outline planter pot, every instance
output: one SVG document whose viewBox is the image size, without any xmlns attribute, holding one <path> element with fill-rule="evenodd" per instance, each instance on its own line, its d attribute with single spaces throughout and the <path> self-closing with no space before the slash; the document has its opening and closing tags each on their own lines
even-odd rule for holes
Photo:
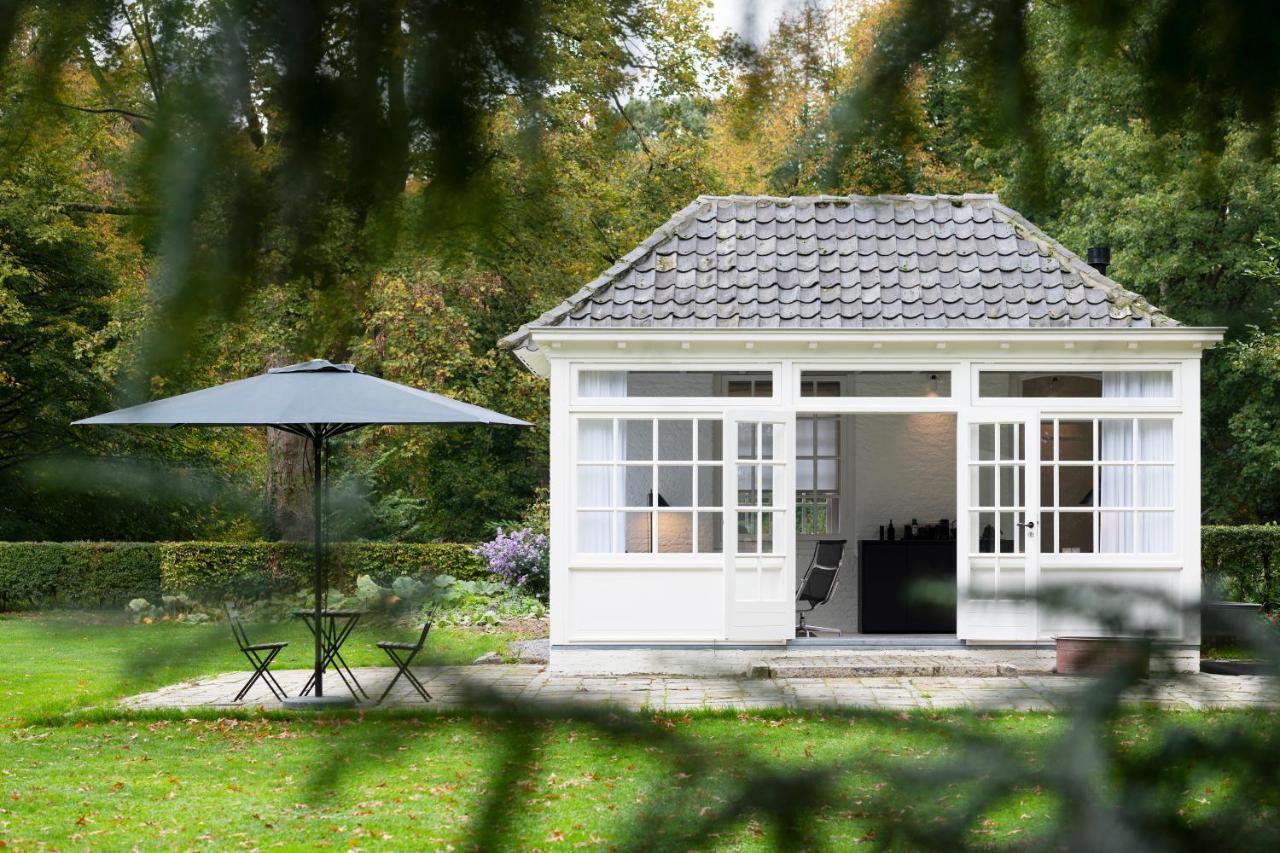
<svg viewBox="0 0 1280 853">
<path fill-rule="evenodd" d="M 1148 675 L 1151 644 L 1150 639 L 1135 637 L 1056 637 L 1056 673 L 1067 675 L 1098 675 L 1119 667 L 1131 668 L 1144 678 Z"/>
<path fill-rule="evenodd" d="M 1220 646 L 1236 644 L 1242 641 L 1248 634 L 1248 627 L 1254 624 L 1262 612 L 1262 605 L 1257 603 L 1218 601 L 1204 602 L 1202 609 L 1202 643 L 1208 646 Z"/>
</svg>

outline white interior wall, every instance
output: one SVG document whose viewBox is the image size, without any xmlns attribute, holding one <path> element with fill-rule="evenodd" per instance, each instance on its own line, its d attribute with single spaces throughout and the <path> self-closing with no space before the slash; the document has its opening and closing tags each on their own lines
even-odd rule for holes
<svg viewBox="0 0 1280 853">
<path fill-rule="evenodd" d="M 936 522 L 943 518 L 954 521 L 956 516 L 955 417 L 949 414 L 851 415 L 857 440 L 854 444 L 855 494 L 852 539 L 877 539 L 880 524 L 887 526 L 891 519 L 901 538 L 903 526 L 915 518 L 922 524 Z"/>
<path fill-rule="evenodd" d="M 830 537 L 848 539 L 839 585 L 830 603 L 817 609 L 809 622 L 854 634 L 858 629 L 858 585 L 857 541 L 878 538 L 880 525 L 893 521 L 899 536 L 914 517 L 922 524 L 956 518 L 956 417 L 950 413 L 847 415 L 841 417 L 841 467 L 840 530 Z M 797 540 L 797 586 L 812 557 L 815 539 Z"/>
</svg>

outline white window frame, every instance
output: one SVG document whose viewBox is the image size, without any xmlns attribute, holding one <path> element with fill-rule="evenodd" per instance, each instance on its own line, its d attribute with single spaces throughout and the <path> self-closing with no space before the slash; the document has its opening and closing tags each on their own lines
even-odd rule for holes
<svg viewBox="0 0 1280 853">
<path fill-rule="evenodd" d="M 1036 520 L 1041 529 L 1039 547 L 1044 548 L 1047 542 L 1043 522 L 1044 514 L 1052 514 L 1054 519 L 1052 549 L 1040 552 L 1042 561 L 1054 562 L 1060 559 L 1111 562 L 1119 560 L 1164 561 L 1173 559 L 1179 555 L 1178 523 L 1181 511 L 1180 419 L 1175 414 L 1162 415 L 1149 412 L 1051 413 L 1047 410 L 1040 413 L 1039 422 L 1054 421 L 1054 444 L 1052 457 L 1047 459 L 1042 455 L 1034 476 L 1040 477 L 1045 466 L 1052 466 L 1051 502 L 1041 493 L 1040 516 Z M 1093 504 L 1086 509 L 1067 510 L 1068 514 L 1091 515 L 1093 551 L 1081 553 L 1060 553 L 1061 524 L 1060 519 L 1062 509 L 1057 504 L 1059 492 L 1060 470 L 1064 468 L 1089 468 L 1092 472 Z M 1132 533 L 1136 549 L 1138 526 L 1138 515 L 1143 512 L 1168 512 L 1172 514 L 1173 533 L 1170 551 L 1101 551 L 1101 516 L 1102 512 L 1123 512 L 1132 515 Z M 1136 472 L 1141 466 L 1170 468 L 1175 500 L 1170 506 L 1137 507 L 1137 487 Z M 1137 422 L 1143 420 L 1163 421 L 1170 424 L 1173 448 L 1170 461 L 1137 460 L 1136 444 Z M 1092 421 L 1092 459 L 1063 462 L 1059 459 L 1059 431 L 1057 424 L 1061 421 Z M 1127 460 L 1101 460 L 1100 422 L 1106 420 L 1131 421 L 1135 435 L 1134 458 Z M 1133 505 L 1123 507 L 1105 507 L 1101 505 L 1100 474 L 1103 465 L 1130 468 Z"/>
<path fill-rule="evenodd" d="M 954 355 L 939 354 L 914 358 L 897 357 L 890 359 L 844 357 L 827 361 L 817 360 L 795 361 L 792 366 L 791 396 L 784 403 L 800 414 L 917 413 L 939 412 L 955 413 L 965 405 L 960 384 L 962 365 Z M 881 397 L 861 396 L 801 397 L 803 373 L 810 372 L 837 374 L 855 372 L 921 372 L 926 371 L 949 375 L 951 396 L 903 396 Z"/>
<path fill-rule="evenodd" d="M 1182 403 L 1181 366 L 1179 362 L 1163 361 L 1125 360 L 1121 363 L 1111 360 L 1104 362 L 1077 359 L 1058 362 L 1027 362 L 1019 361 L 997 362 L 974 362 L 970 366 L 971 405 L 975 407 L 1011 406 L 1062 409 L 1104 409 L 1113 406 L 1135 409 L 1167 411 L 1181 411 Z M 1118 373 L 1167 371 L 1172 374 L 1171 395 L 1156 398 L 1114 397 L 985 397 L 980 395 L 980 376 L 981 372 Z"/>
<path fill-rule="evenodd" d="M 839 532 L 841 524 L 841 501 L 843 489 L 845 439 L 843 417 L 838 414 L 825 414 L 805 412 L 796 414 L 795 438 L 796 448 L 793 479 L 796 484 L 793 496 L 797 526 L 803 513 L 800 495 L 834 495 L 834 513 L 828 512 L 829 528 L 823 533 L 811 533 L 796 531 L 797 538 L 803 541 L 815 541 Z M 834 455 L 818 453 L 816 420 L 827 419 L 834 421 L 836 430 Z M 819 460 L 834 460 L 836 464 L 836 489 L 817 489 L 817 464 Z M 799 438 L 802 427 L 801 423 L 806 420 L 816 422 L 811 428 L 814 440 L 812 455 L 802 456 L 799 450 Z M 802 492 L 799 487 L 801 467 L 806 465 L 812 469 L 814 487 Z"/>
<path fill-rule="evenodd" d="M 633 359 L 613 361 L 601 360 L 588 363 L 578 362 L 571 365 L 570 378 L 570 404 L 574 411 L 628 409 L 651 410 L 657 412 L 677 411 L 695 407 L 773 407 L 781 401 L 780 385 L 781 365 L 776 361 L 757 363 L 736 361 L 726 362 L 709 360 L 691 363 L 689 359 L 656 358 L 652 360 L 638 361 Z M 603 371 L 730 373 L 741 372 L 770 375 L 772 384 L 772 394 L 768 397 L 736 397 L 722 396 L 700 397 L 585 397 L 580 395 L 580 374 L 584 371 L 592 372 Z"/>
<path fill-rule="evenodd" d="M 725 543 L 721 541 L 721 550 L 716 552 L 697 552 L 698 518 L 700 513 L 726 513 L 726 497 L 721 494 L 721 506 L 702 508 L 696 506 L 699 468 L 720 467 L 722 478 L 726 454 L 723 434 L 721 441 L 721 458 L 717 460 L 697 460 L 696 421 L 723 422 L 723 412 L 697 410 L 652 412 L 628 409 L 611 412 L 573 412 L 570 416 L 569 457 L 570 461 L 569 492 L 570 542 L 571 565 L 612 566 L 667 568 L 674 566 L 717 566 L 723 564 Z M 664 463 L 668 465 L 687 465 L 693 468 L 693 506 L 661 508 L 655 507 L 580 507 L 579 467 L 595 465 L 613 468 L 653 466 L 655 473 L 654 491 L 657 489 L 656 467 Z M 612 445 L 617 447 L 618 421 L 690 420 L 695 422 L 693 460 L 659 460 L 655 434 L 654 459 L 629 462 L 615 459 L 595 461 L 579 459 L 579 422 L 584 420 L 612 420 Z M 657 513 L 690 513 L 692 517 L 694 550 L 687 552 L 658 552 L 656 532 L 651 533 L 651 550 L 647 552 L 597 552 L 579 550 L 579 513 L 592 511 L 609 512 L 648 512 L 656 518 Z"/>
</svg>

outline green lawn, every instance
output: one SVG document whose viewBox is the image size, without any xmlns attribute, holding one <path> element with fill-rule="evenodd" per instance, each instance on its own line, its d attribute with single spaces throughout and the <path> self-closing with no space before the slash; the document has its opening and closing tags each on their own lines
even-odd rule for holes
<svg viewBox="0 0 1280 853">
<path fill-rule="evenodd" d="M 761 773 L 815 772 L 768 780 L 746 814 L 729 816 L 701 846 L 734 849 L 765 848 L 779 840 L 768 812 L 798 780 L 813 781 L 824 801 L 809 814 L 820 847 L 841 847 L 875 839 L 909 806 L 953 806 L 967 784 L 940 782 L 912 803 L 894 794 L 890 769 L 924 768 L 955 754 L 968 737 L 998 735 L 1011 760 L 1042 766 L 1040 747 L 1065 730 L 1066 719 L 1052 714 L 712 713 L 687 715 L 622 715 L 546 720 L 418 711 L 316 719 L 283 715 L 129 714 L 107 709 L 67 712 L 161 683 L 238 666 L 223 626 L 134 626 L 83 618 L 0 618 L 0 692 L 8 717 L 0 734 L 0 841 L 9 847 L 100 848 L 352 847 L 408 849 L 466 847 L 525 849 L 556 845 L 659 847 L 689 826 L 717 815 Z M 969 834 L 977 845 L 1023 843 L 1055 817 L 1059 801 L 1040 786 L 1027 784 L 979 817 Z M 1135 714 L 1114 725 L 1125 754 L 1142 754 L 1163 728 L 1174 723 L 1209 732 L 1237 725 L 1258 733 L 1275 729 L 1275 716 L 1260 714 Z M 1188 815 L 1202 813 L 1233 792 L 1231 778 L 1208 773 L 1193 788 L 1173 794 Z M 444 660 L 466 661 L 505 638 L 441 631 L 437 651 Z M 351 641 L 353 664 L 380 662 L 369 642 L 386 631 L 369 630 Z M 288 625 L 261 628 L 262 636 L 302 640 Z M 841 770 L 828 780 L 816 772 L 829 766 Z"/>
<path fill-rule="evenodd" d="M 113 614 L 58 614 L 39 616 L 0 616 L 0 721 L 11 725 L 20 719 L 83 707 L 196 676 L 243 669 L 248 665 L 235 645 L 228 624 L 189 625 L 174 623 L 134 625 Z M 424 662 L 462 665 L 489 651 L 504 653 L 513 634 L 496 629 L 491 632 L 444 627 L 433 629 Z M 313 653 L 312 638 L 300 621 L 246 627 L 251 641 L 289 641 L 273 667 L 282 669 L 310 667 Z M 343 655 L 352 666 L 390 666 L 388 659 L 373 643 L 383 639 L 416 640 L 418 632 L 377 624 L 360 624 L 343 647 Z"/>
</svg>

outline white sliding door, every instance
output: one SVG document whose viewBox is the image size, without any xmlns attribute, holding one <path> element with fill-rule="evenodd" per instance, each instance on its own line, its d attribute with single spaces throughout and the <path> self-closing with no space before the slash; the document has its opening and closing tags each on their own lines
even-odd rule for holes
<svg viewBox="0 0 1280 853">
<path fill-rule="evenodd" d="M 792 472 L 794 416 L 780 413 L 743 412 L 726 415 L 725 432 L 728 453 L 725 466 L 725 541 L 726 637 L 732 641 L 785 641 L 794 635 L 794 554 L 795 532 Z"/>
<path fill-rule="evenodd" d="M 1030 640 L 1036 637 L 1036 607 L 1030 597 L 1034 595 L 1038 580 L 1039 543 L 1037 521 L 1040 517 L 1038 423 L 1034 410 L 1003 410 L 988 418 L 974 417 L 960 423 L 959 443 L 961 463 L 959 556 L 957 631 L 959 638 L 979 640 Z"/>
</svg>

